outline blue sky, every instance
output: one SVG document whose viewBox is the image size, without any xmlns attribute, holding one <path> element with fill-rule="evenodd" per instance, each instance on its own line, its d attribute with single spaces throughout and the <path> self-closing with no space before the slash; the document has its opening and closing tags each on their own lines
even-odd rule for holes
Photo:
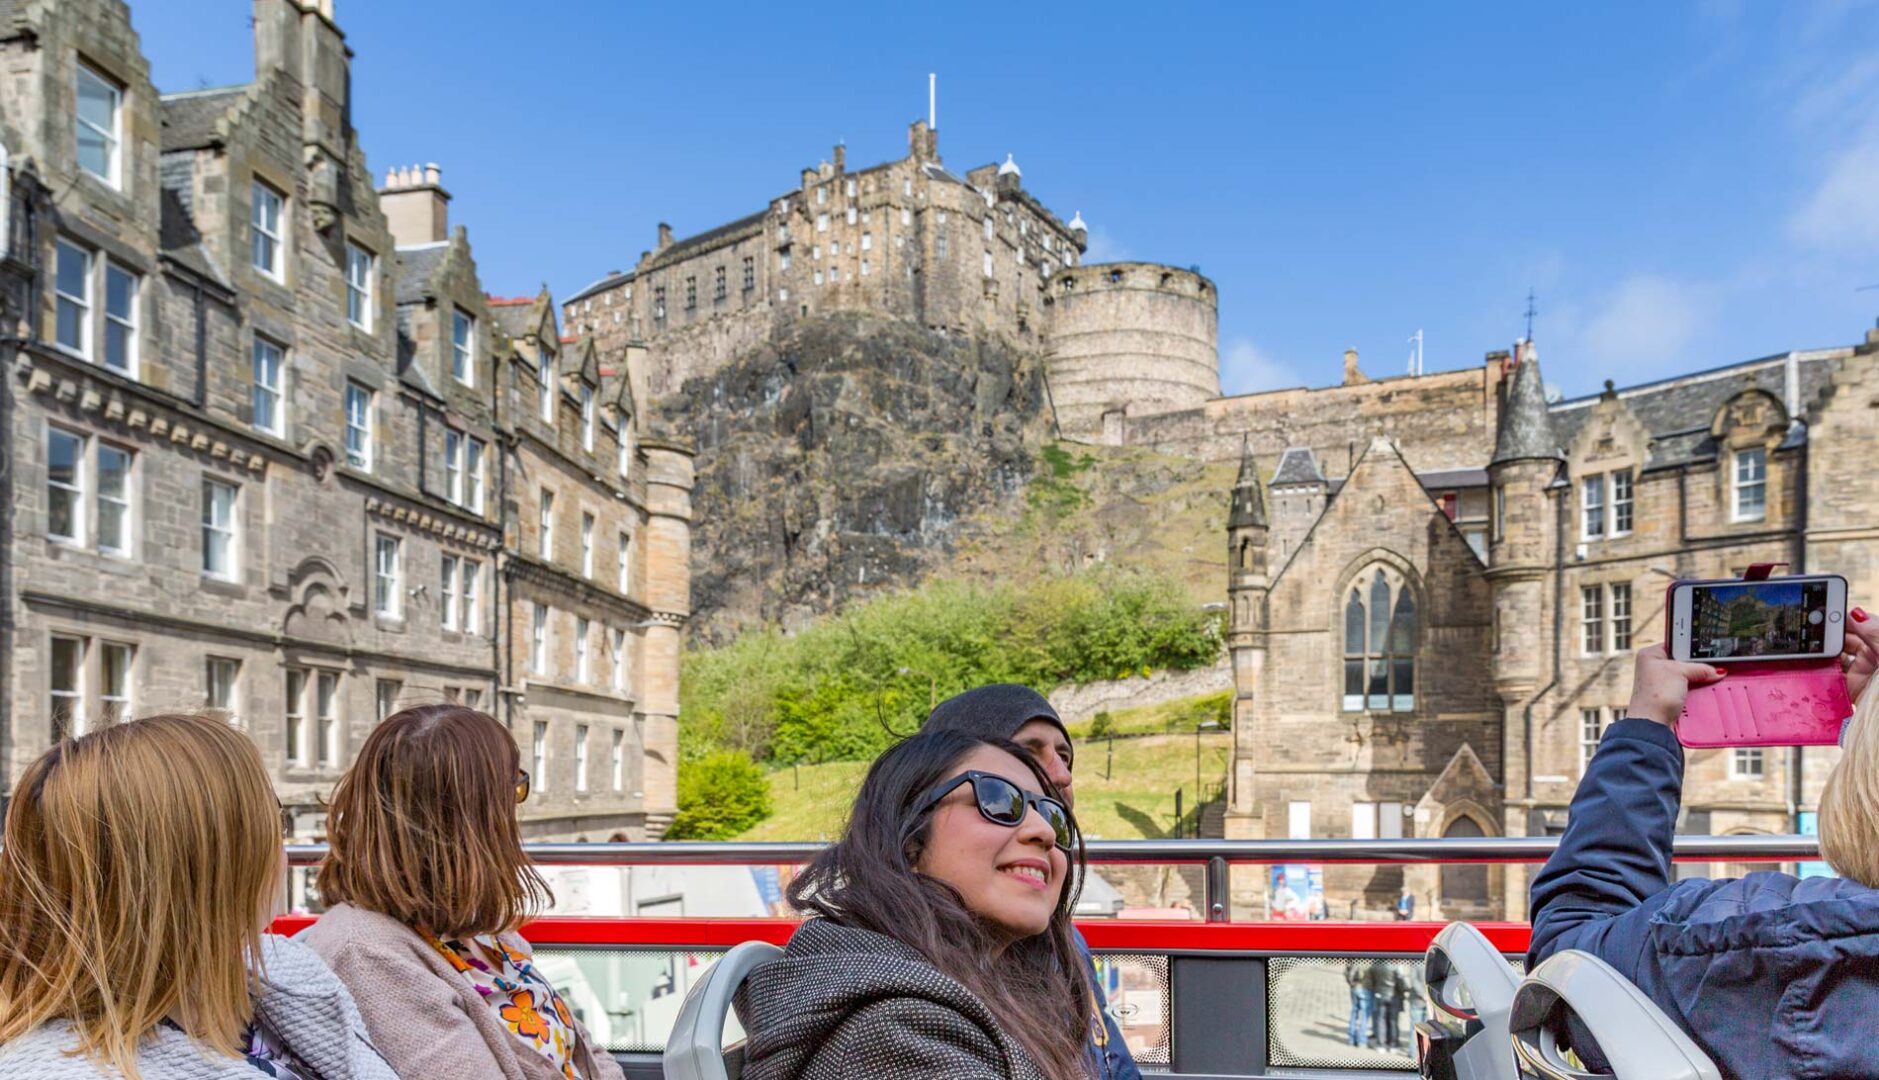
<svg viewBox="0 0 1879 1080">
<path fill-rule="evenodd" d="M 1347 345 L 1373 375 L 1402 372 L 1413 331 L 1424 329 L 1429 370 L 1469 365 L 1519 336 L 1528 287 L 1538 294 L 1536 333 L 1549 380 L 1571 395 L 1783 351 L 1856 342 L 1878 314 L 1879 260 L 1879 3 L 1322 4 L 1030 5 L 960 14 L 934 5 L 801 10 L 752 5 L 337 0 L 354 51 L 355 121 L 376 174 L 397 163 L 439 161 L 492 293 L 530 293 L 544 280 L 563 297 L 649 248 L 662 219 L 683 236 L 755 210 L 843 139 L 855 166 L 904 155 L 906 124 L 926 113 L 926 72 L 939 72 L 940 152 L 958 170 L 1015 153 L 1029 188 L 1065 216 L 1079 210 L 1092 225 L 1092 258 L 1134 258 L 1197 266 L 1219 284 L 1223 380 L 1229 392 L 1337 381 Z M 242 82 L 253 75 L 248 3 L 243 0 L 140 0 L 132 10 L 160 90 Z"/>
</svg>

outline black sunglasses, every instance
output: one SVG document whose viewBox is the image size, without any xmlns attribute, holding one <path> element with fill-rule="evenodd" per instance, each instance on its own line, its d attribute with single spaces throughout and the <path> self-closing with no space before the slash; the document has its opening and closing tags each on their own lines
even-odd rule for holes
<svg viewBox="0 0 1879 1080">
<path fill-rule="evenodd" d="M 962 783 L 971 783 L 978 812 L 988 822 L 1011 828 L 1021 825 L 1029 807 L 1034 807 L 1053 830 L 1055 846 L 1067 852 L 1071 852 L 1074 839 L 1074 827 L 1068 810 L 1061 802 L 1048 796 L 1024 790 L 1002 777 L 977 771 L 967 771 L 936 785 L 917 801 L 912 812 L 915 818 L 927 812 Z"/>
</svg>

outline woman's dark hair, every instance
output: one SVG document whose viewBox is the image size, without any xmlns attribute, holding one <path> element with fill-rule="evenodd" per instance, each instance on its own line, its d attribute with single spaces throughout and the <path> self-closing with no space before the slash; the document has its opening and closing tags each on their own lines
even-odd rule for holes
<svg viewBox="0 0 1879 1080">
<path fill-rule="evenodd" d="M 956 889 L 915 869 L 929 837 L 933 813 L 913 815 L 913 805 L 936 784 L 956 774 L 963 759 L 981 745 L 1004 750 L 1030 768 L 1036 790 L 1061 800 L 1061 795 L 1025 750 L 1008 740 L 942 730 L 919 733 L 896 744 L 873 763 L 862 784 L 842 838 L 821 853 L 790 885 L 789 900 L 797 910 L 900 940 L 978 996 L 1051 1080 L 1084 1078 L 1093 1004 L 1083 959 L 1072 938 L 1071 916 L 1085 859 L 1079 834 L 1062 893 L 1045 932 L 1012 942 L 999 954 L 1007 936 L 972 913 Z"/>
</svg>

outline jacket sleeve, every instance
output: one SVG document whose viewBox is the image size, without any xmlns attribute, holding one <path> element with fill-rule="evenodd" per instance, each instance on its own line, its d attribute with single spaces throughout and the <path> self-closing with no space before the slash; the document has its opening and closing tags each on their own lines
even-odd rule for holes
<svg viewBox="0 0 1879 1080">
<path fill-rule="evenodd" d="M 1097 1067 L 1096 1077 L 1106 1080 L 1142 1080 L 1141 1073 L 1110 1009 L 1089 948 L 1081 933 L 1072 928 L 1073 939 L 1087 965 L 1093 999 L 1105 1031 L 1105 1038 L 1101 1044 L 1091 1043 L 1091 1056 Z"/>
<path fill-rule="evenodd" d="M 876 1001 L 855 1010 L 832 1032 L 800 1074 L 800 1080 L 852 1080 L 857 1077 L 943 1077 L 949 1080 L 1010 1080 L 1013 1072 L 993 1038 L 966 1016 L 942 1004 L 920 997 L 895 997 Z"/>
<path fill-rule="evenodd" d="M 1530 898 L 1532 933 L 1528 962 L 1531 967 L 1560 950 L 1577 949 L 1592 953 L 1634 979 L 1638 962 L 1652 953 L 1647 940 L 1650 922 L 1671 886 L 1671 852 L 1684 768 L 1683 752 L 1671 729 L 1646 719 L 1627 718 L 1614 723 L 1604 736 L 1571 803 L 1566 830 L 1560 844 L 1532 884 Z"/>
<path fill-rule="evenodd" d="M 341 947 L 328 958 L 329 966 L 350 991 L 378 1051 L 399 1077 L 481 1078 L 521 1080 L 499 1062 L 476 1023 L 464 1010 L 457 992 L 408 951 L 353 942 Z"/>
</svg>

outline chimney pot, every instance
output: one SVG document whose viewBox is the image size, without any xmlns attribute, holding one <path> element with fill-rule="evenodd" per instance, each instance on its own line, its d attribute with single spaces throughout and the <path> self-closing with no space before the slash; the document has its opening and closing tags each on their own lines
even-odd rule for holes
<svg viewBox="0 0 1879 1080">
<path fill-rule="evenodd" d="M 432 185 L 439 185 L 441 181 L 439 164 L 434 163 L 426 163 L 424 175 L 426 183 Z"/>
<path fill-rule="evenodd" d="M 380 193 L 380 205 L 397 246 L 408 247 L 445 241 L 449 236 L 448 205 L 451 196 L 440 184 L 441 170 L 437 163 L 392 168 L 388 173 L 386 189 Z"/>
</svg>

